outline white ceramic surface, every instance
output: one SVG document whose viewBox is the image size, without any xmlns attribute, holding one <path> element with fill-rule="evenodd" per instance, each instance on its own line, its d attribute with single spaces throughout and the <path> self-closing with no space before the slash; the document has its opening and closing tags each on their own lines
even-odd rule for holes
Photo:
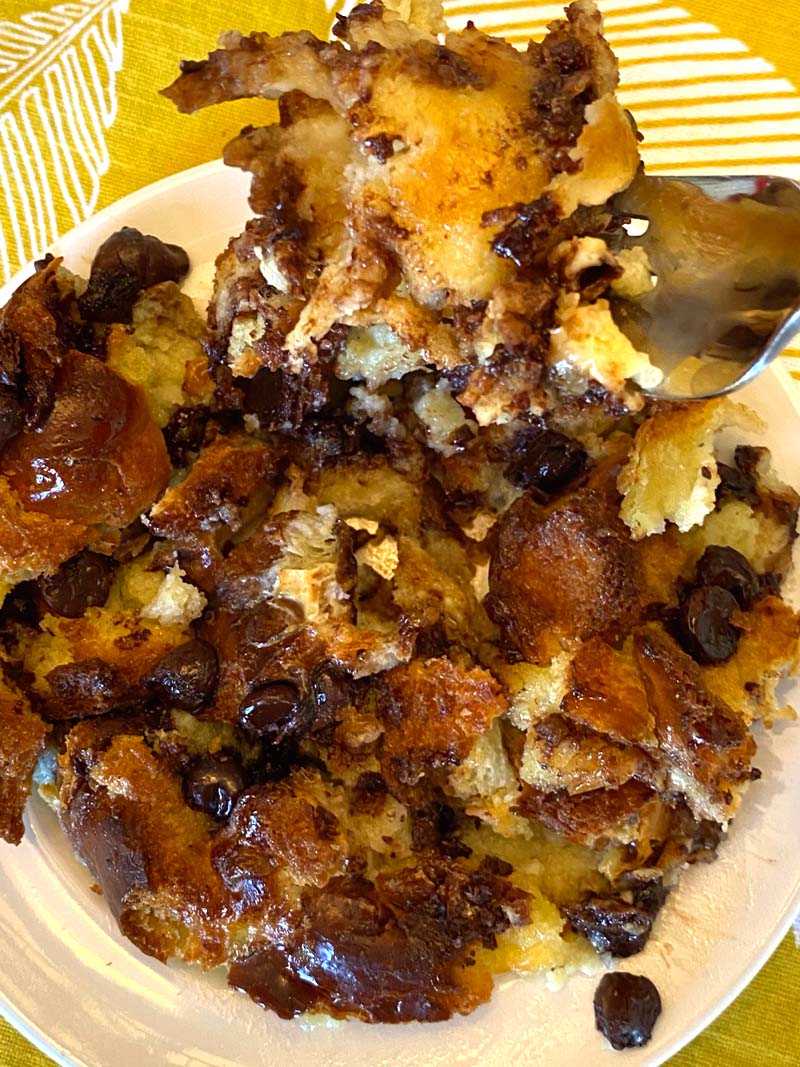
<svg viewBox="0 0 800 1067">
<path fill-rule="evenodd" d="M 122 938 L 85 870 L 75 861 L 51 811 L 36 798 L 29 805 L 27 837 L 17 850 L 0 842 L 0 1012 L 59 1063 L 83 1067 L 141 1067 L 145 1062 L 173 1067 L 263 1067 L 290 1062 L 294 1067 L 545 1067 L 613 1064 L 618 1058 L 594 1030 L 592 998 L 596 980 L 577 975 L 559 993 L 550 992 L 539 977 L 502 980 L 491 1002 L 468 1017 L 437 1025 L 375 1026 L 352 1022 L 311 1027 L 277 1019 L 225 986 L 223 973 L 204 974 L 182 966 L 165 967 L 145 957 Z M 664 1010 L 649 1047 L 623 1054 L 625 1067 L 660 1064 L 711 1021 L 731 1001 L 764 962 L 788 928 L 800 902 L 800 724 L 781 723 L 768 735 L 760 733 L 757 762 L 765 777 L 753 785 L 716 863 L 690 869 L 662 912 L 647 950 L 622 966 L 653 978 L 661 992 Z M 72 269 L 86 273 L 97 244 L 123 223 L 184 245 L 195 264 L 208 264 L 247 217 L 245 176 L 211 163 L 148 187 L 101 213 L 63 239 L 55 249 Z M 784 370 L 768 372 L 744 397 L 769 420 L 767 439 L 784 479 L 800 486 L 799 411 Z M 195 270 L 186 284 L 193 295 L 207 286 L 208 268 Z"/>
</svg>

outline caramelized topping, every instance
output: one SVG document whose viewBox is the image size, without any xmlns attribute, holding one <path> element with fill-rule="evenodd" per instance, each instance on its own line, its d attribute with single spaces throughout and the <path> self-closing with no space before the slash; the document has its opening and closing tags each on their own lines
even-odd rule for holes
<svg viewBox="0 0 800 1067">
<path fill-rule="evenodd" d="M 286 1018 L 310 1010 L 323 1010 L 334 1015 L 354 1014 L 370 1022 L 438 1021 L 448 1018 L 455 1012 L 469 1012 L 488 995 L 485 979 L 464 969 L 470 950 L 479 945 L 494 945 L 497 934 L 525 917 L 528 897 L 489 869 L 467 870 L 457 861 L 434 860 L 380 878 L 376 884 L 357 877 L 338 877 L 307 907 L 298 933 L 282 946 L 265 945 L 231 966 L 229 982 Z"/>
<path fill-rule="evenodd" d="M 613 472 L 596 474 L 595 482 L 561 497 L 554 506 L 544 509 L 527 496 L 520 497 L 501 517 L 489 575 L 490 593 L 486 607 L 514 645 L 532 662 L 546 662 L 563 648 L 594 636 L 616 637 L 630 631 L 640 615 L 643 580 L 639 553 L 620 517 Z"/>
<path fill-rule="evenodd" d="M 3 468 L 10 483 L 26 507 L 53 517 L 88 524 L 103 523 L 118 527 L 126 526 L 140 515 L 160 493 L 168 479 L 169 463 L 161 432 L 152 420 L 143 394 L 95 358 L 73 351 L 65 354 L 56 377 L 56 401 L 46 423 L 36 432 L 25 430 L 10 443 L 3 454 Z"/>
</svg>

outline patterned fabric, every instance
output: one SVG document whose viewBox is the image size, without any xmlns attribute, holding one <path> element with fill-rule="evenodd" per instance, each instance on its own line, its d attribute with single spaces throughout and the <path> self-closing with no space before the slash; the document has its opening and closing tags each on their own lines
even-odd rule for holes
<svg viewBox="0 0 800 1067">
<path fill-rule="evenodd" d="M 174 171 L 218 157 L 223 144 L 245 124 L 270 122 L 274 104 L 247 101 L 209 110 L 187 120 L 156 92 L 175 77 L 177 57 L 201 57 L 213 47 L 218 30 L 232 28 L 277 31 L 304 26 L 326 36 L 333 16 L 323 0 L 276 0 L 257 6 L 237 0 L 211 0 L 200 7 L 192 0 L 91 0 L 52 4 L 44 0 L 3 0 L 0 15 L 0 284 L 43 251 L 57 236 L 118 198 Z M 795 0 L 686 0 L 681 4 L 648 0 L 598 0 L 622 73 L 621 101 L 633 109 L 645 138 L 643 153 L 650 172 L 761 172 L 800 177 L 800 7 Z M 751 985 L 715 1023 L 670 1062 L 672 1067 L 794 1067 L 800 1063 L 800 951 L 791 933 Z M 454 26 L 469 20 L 518 42 L 542 33 L 561 5 L 533 5 L 511 0 L 450 0 L 444 5 Z M 41 1067 L 51 1062 L 0 1020 L 0 1067 Z M 800 344 L 788 364 L 800 380 Z"/>
</svg>

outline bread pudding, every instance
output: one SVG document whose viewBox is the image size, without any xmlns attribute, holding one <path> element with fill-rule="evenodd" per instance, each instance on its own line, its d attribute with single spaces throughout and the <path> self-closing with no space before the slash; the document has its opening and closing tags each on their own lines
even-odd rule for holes
<svg viewBox="0 0 800 1067">
<path fill-rule="evenodd" d="M 685 865 L 713 859 L 751 782 L 758 780 L 752 724 L 788 715 L 776 687 L 800 662 L 800 619 L 780 595 L 790 564 L 800 498 L 775 475 L 754 414 L 729 399 L 675 404 L 648 397 L 662 373 L 619 325 L 619 306 L 658 286 L 643 248 L 631 247 L 617 195 L 642 180 L 635 125 L 614 98 L 618 72 L 593 4 L 580 0 L 523 52 L 472 27 L 450 33 L 436 4 L 413 5 L 407 20 L 382 3 L 360 4 L 325 43 L 307 33 L 226 35 L 207 61 L 188 61 L 166 94 L 184 111 L 248 95 L 279 100 L 279 123 L 242 132 L 226 149 L 226 162 L 252 172 L 252 219 L 219 256 L 206 318 L 179 288 L 190 264 L 180 249 L 126 228 L 101 245 L 86 281 L 49 256 L 0 313 L 0 836 L 18 843 L 33 771 L 43 751 L 56 754 L 56 776 L 40 787 L 126 936 L 147 955 L 227 968 L 229 983 L 285 1018 L 312 1011 L 376 1022 L 438 1021 L 486 1002 L 500 972 L 570 972 L 641 951 Z"/>
</svg>

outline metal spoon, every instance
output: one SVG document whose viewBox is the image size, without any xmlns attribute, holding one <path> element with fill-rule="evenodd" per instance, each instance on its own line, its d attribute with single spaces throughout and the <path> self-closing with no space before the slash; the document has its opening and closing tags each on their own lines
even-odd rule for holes
<svg viewBox="0 0 800 1067">
<path fill-rule="evenodd" d="M 751 382 L 800 332 L 800 184 L 790 179 L 768 176 L 693 176 L 682 178 L 640 179 L 616 200 L 615 207 L 635 220 L 624 243 L 628 248 L 640 245 L 660 261 L 654 291 L 636 302 L 618 301 L 614 310 L 619 323 L 637 347 L 649 353 L 653 363 L 665 373 L 662 383 L 648 394 L 669 399 L 700 399 L 725 395 Z M 703 214 L 702 198 L 678 184 L 667 189 L 666 183 L 687 183 L 726 207 L 708 212 L 717 231 L 690 230 Z M 666 218 L 658 218 L 659 195 L 664 193 L 688 204 L 685 214 Z M 746 235 L 738 248 L 736 235 L 725 231 L 726 221 L 736 228 L 737 209 L 746 225 Z M 737 208 L 742 201 L 753 201 L 765 208 Z M 677 230 L 671 253 L 662 251 Z M 693 256 L 698 281 L 692 285 Z M 641 206 L 649 203 L 654 210 L 649 215 Z M 651 227 L 659 231 L 647 238 Z"/>
</svg>

